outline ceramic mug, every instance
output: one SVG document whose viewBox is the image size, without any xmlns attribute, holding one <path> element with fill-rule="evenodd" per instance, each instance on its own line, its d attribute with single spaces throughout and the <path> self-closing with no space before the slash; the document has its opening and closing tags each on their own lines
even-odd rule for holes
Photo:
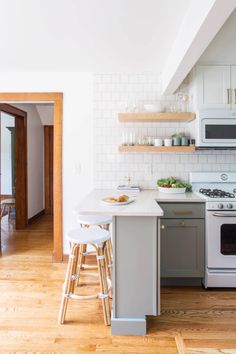
<svg viewBox="0 0 236 354">
<path fill-rule="evenodd" d="M 155 138 L 154 141 L 154 145 L 157 146 L 162 146 L 163 142 L 163 140 L 159 138 Z"/>
<path fill-rule="evenodd" d="M 189 139 L 185 136 L 182 136 L 181 139 L 181 145 L 184 146 L 188 146 L 189 145 L 188 140 Z"/>
<path fill-rule="evenodd" d="M 172 139 L 171 138 L 167 138 L 165 139 L 164 140 L 164 145 L 167 146 L 172 146 Z"/>
<path fill-rule="evenodd" d="M 176 146 L 180 146 L 181 142 L 181 138 L 179 137 L 173 137 L 173 145 Z"/>
</svg>

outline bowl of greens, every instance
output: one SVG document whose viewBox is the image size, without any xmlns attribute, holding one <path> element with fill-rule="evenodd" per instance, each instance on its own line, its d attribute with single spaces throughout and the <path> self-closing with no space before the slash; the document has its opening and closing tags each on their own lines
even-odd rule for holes
<svg viewBox="0 0 236 354">
<path fill-rule="evenodd" d="M 158 190 L 163 193 L 176 194 L 183 193 L 191 191 L 191 185 L 185 182 L 171 176 L 165 179 L 163 178 L 158 180 L 157 182 Z"/>
</svg>

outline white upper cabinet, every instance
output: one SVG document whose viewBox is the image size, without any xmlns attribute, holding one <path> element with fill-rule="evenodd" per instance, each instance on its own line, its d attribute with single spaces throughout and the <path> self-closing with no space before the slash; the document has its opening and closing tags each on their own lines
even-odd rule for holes
<svg viewBox="0 0 236 354">
<path fill-rule="evenodd" d="M 231 109 L 231 97 L 232 93 L 231 86 L 231 70 L 230 66 L 197 66 L 196 70 L 196 74 L 197 92 L 196 91 L 197 99 L 197 103 L 198 109 L 218 108 L 227 109 Z M 235 89 L 236 87 L 236 66 L 235 69 L 235 74 L 234 72 L 235 80 Z"/>
</svg>

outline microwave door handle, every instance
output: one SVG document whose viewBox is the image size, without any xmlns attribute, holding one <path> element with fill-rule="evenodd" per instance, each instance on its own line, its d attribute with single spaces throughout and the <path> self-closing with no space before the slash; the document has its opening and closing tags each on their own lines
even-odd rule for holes
<svg viewBox="0 0 236 354">
<path fill-rule="evenodd" d="M 230 90 L 228 87 L 227 92 L 227 104 L 230 104 Z"/>
<path fill-rule="evenodd" d="M 213 216 L 220 217 L 236 217 L 236 213 L 219 213 L 215 212 L 217 213 L 213 213 Z"/>
</svg>

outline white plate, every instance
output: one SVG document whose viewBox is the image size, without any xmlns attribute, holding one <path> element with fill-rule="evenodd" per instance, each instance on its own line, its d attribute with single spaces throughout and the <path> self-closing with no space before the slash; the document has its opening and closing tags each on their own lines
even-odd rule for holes
<svg viewBox="0 0 236 354">
<path fill-rule="evenodd" d="M 170 194 L 182 194 L 186 192 L 186 188 L 172 188 L 158 187 L 158 190 L 163 193 Z"/>
<path fill-rule="evenodd" d="M 120 206 L 129 204 L 133 202 L 134 202 L 135 198 L 129 198 L 127 201 L 123 202 L 113 202 L 115 203 L 107 202 L 106 199 L 108 198 L 105 198 L 101 200 L 101 203 L 105 205 L 114 206 Z"/>
</svg>

